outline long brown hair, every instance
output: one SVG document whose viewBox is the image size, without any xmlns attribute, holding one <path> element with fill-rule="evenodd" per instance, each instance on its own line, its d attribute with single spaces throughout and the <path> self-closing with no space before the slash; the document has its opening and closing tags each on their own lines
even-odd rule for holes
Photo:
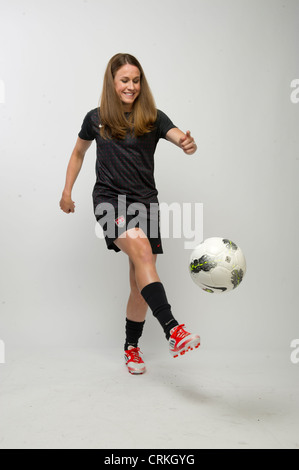
<svg viewBox="0 0 299 470">
<path fill-rule="evenodd" d="M 129 54 L 120 53 L 113 56 L 108 63 L 104 77 L 100 106 L 100 122 L 101 124 L 100 131 L 102 138 L 117 138 L 124 139 L 128 131 L 134 132 L 136 136 L 140 136 L 151 131 L 156 120 L 157 116 L 157 111 L 154 99 L 142 68 L 138 60 L 133 56 Z M 140 93 L 134 103 L 132 111 L 127 119 L 121 101 L 115 90 L 114 77 L 119 68 L 127 64 L 134 65 L 140 70 Z"/>
</svg>

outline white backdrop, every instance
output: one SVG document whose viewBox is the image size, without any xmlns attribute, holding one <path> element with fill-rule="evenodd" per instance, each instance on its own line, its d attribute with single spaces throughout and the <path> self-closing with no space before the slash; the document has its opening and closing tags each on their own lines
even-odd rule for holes
<svg viewBox="0 0 299 470">
<path fill-rule="evenodd" d="M 201 335 L 203 347 L 222 350 L 243 349 L 280 350 L 286 358 L 291 354 L 290 342 L 299 336 L 298 305 L 298 206 L 299 104 L 291 101 L 291 82 L 298 77 L 299 2 L 288 0 L 155 0 L 130 3 L 95 0 L 9 0 L 0 0 L 0 79 L 5 86 L 5 102 L 0 104 L 1 276 L 1 309 L 0 338 L 5 344 L 6 356 L 16 346 L 47 345 L 84 346 L 109 344 L 122 349 L 125 310 L 128 294 L 128 262 L 125 255 L 108 252 L 104 242 L 96 237 L 91 195 L 95 177 L 95 143 L 89 150 L 73 192 L 76 208 L 75 215 L 65 215 L 59 208 L 67 164 L 85 114 L 98 105 L 104 71 L 111 56 L 118 52 L 128 52 L 136 56 L 143 66 L 157 104 L 184 131 L 190 129 L 199 145 L 198 153 L 190 157 L 168 142 L 160 141 L 156 154 L 156 180 L 161 202 L 202 202 L 204 206 L 204 237 L 225 236 L 240 244 L 247 259 L 247 274 L 241 286 L 232 293 L 214 296 L 200 291 L 191 281 L 188 271 L 189 251 L 184 249 L 184 239 L 164 240 L 164 255 L 159 258 L 158 268 L 176 318 Z M 162 331 L 149 311 L 143 343 L 160 345 L 164 340 Z"/>
</svg>

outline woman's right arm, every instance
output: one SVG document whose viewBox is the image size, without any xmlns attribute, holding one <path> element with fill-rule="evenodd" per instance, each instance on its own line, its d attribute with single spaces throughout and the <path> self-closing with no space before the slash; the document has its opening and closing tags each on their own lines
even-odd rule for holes
<svg viewBox="0 0 299 470">
<path fill-rule="evenodd" d="M 76 144 L 71 156 L 67 169 L 65 185 L 60 202 L 60 208 L 66 213 L 70 213 L 75 211 L 75 204 L 72 200 L 71 195 L 74 184 L 81 169 L 86 152 L 92 143 L 91 141 L 84 140 L 78 137 Z"/>
</svg>

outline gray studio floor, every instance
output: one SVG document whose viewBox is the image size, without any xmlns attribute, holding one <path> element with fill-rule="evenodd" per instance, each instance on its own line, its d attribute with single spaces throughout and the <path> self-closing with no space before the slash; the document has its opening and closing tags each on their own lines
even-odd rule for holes
<svg viewBox="0 0 299 470">
<path fill-rule="evenodd" d="M 177 359 L 171 359 L 167 350 L 143 354 L 148 370 L 143 376 L 130 376 L 123 364 L 121 351 L 89 349 L 44 349 L 34 350 L 10 350 L 5 364 L 0 364 L 0 448 L 59 448 L 146 449 L 271 448 L 299 448 L 299 364 L 292 364 L 289 356 L 268 352 L 222 352 L 199 349 Z"/>
</svg>

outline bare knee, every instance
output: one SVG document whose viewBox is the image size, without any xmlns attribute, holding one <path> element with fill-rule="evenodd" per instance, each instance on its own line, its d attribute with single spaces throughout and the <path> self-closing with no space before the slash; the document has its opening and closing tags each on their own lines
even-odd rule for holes
<svg viewBox="0 0 299 470">
<path fill-rule="evenodd" d="M 131 229 L 117 239 L 115 243 L 128 255 L 130 259 L 134 266 L 137 264 L 145 264 L 150 265 L 155 263 L 150 242 L 141 229 Z"/>
<path fill-rule="evenodd" d="M 127 254 L 135 270 L 135 281 L 139 291 L 140 292 L 144 286 L 150 283 L 159 281 L 159 277 L 156 271 L 155 260 L 156 256 L 153 255 L 151 245 L 147 237 L 141 235 L 144 233 L 138 229 L 131 229 L 132 238 L 128 231 L 114 242 L 123 252 Z"/>
<path fill-rule="evenodd" d="M 138 263 L 144 265 L 154 265 L 154 263 L 152 251 L 151 247 L 149 243 L 145 244 L 141 244 L 136 250 L 131 258 L 133 262 L 134 266 Z"/>
</svg>

